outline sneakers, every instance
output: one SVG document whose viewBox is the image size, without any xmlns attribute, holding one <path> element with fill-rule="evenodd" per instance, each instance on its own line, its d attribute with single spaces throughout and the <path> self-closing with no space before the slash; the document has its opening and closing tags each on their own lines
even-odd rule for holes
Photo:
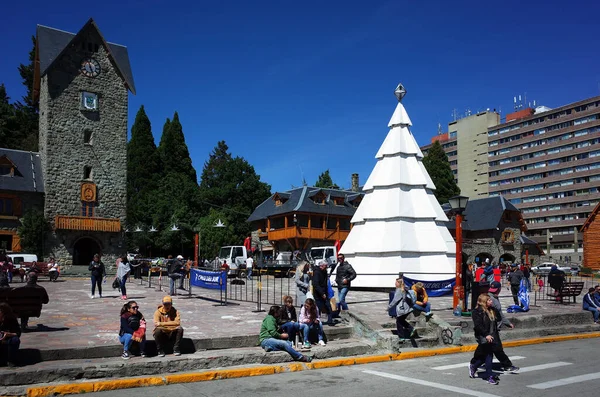
<svg viewBox="0 0 600 397">
<path fill-rule="evenodd" d="M 182 354 L 178 351 L 174 351 L 174 356 L 179 356 Z"/>
<path fill-rule="evenodd" d="M 431 312 L 427 312 L 426 314 L 425 312 L 425 317 L 426 319 L 430 319 L 433 315 L 433 313 Z"/>
<path fill-rule="evenodd" d="M 520 369 L 520 368 L 515 366 L 505 367 L 504 370 L 505 372 L 509 372 L 514 374 L 518 372 Z"/>
<path fill-rule="evenodd" d="M 164 351 L 160 351 L 159 349 L 158 353 L 158 357 L 165 357 L 165 355 Z"/>
<path fill-rule="evenodd" d="M 308 356 L 304 356 L 304 355 L 297 361 L 310 363 L 312 361 L 312 357 Z"/>
<path fill-rule="evenodd" d="M 416 336 L 417 330 L 414 328 L 413 328 L 410 333 L 409 339 L 410 338 L 414 338 Z"/>
<path fill-rule="evenodd" d="M 326 344 L 323 340 L 319 340 L 318 343 L 320 346 L 325 346 Z"/>
<path fill-rule="evenodd" d="M 469 376 L 470 378 L 474 378 L 476 377 L 477 369 L 473 364 L 469 364 Z"/>
<path fill-rule="evenodd" d="M 91 295 L 91 299 L 95 299 L 95 295 Z"/>
<path fill-rule="evenodd" d="M 124 351 L 121 357 L 124 359 L 126 359 L 126 360 L 130 358 L 130 355 L 128 351 Z"/>
<path fill-rule="evenodd" d="M 303 343 L 302 348 L 306 349 L 310 349 L 311 348 L 311 344 L 307 341 Z"/>
<path fill-rule="evenodd" d="M 489 384 L 494 385 L 498 385 L 499 383 L 497 379 L 493 376 L 490 376 L 487 381 Z"/>
<path fill-rule="evenodd" d="M 99 294 L 99 297 L 100 299 L 103 298 L 102 294 Z"/>
<path fill-rule="evenodd" d="M 141 352 L 140 357 L 142 358 L 146 358 L 147 357 L 145 353 L 146 352 Z"/>
</svg>

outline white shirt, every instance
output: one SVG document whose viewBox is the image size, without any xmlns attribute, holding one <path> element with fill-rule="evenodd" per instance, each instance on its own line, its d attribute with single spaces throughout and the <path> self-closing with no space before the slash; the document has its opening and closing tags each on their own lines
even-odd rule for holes
<svg viewBox="0 0 600 397">
<path fill-rule="evenodd" d="M 251 269 L 253 268 L 253 264 L 254 262 L 252 258 L 250 257 L 246 259 L 246 267 L 247 269 Z"/>
</svg>

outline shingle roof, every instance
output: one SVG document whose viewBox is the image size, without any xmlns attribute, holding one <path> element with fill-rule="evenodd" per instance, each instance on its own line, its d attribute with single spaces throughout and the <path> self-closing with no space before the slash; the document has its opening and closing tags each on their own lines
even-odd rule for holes
<svg viewBox="0 0 600 397">
<path fill-rule="evenodd" d="M 274 215 L 298 212 L 312 213 L 332 215 L 339 215 L 352 217 L 356 210 L 351 201 L 365 194 L 347 190 L 326 189 L 304 186 L 284 192 L 276 192 L 257 207 L 248 219 L 249 222 L 265 219 Z M 317 204 L 310 198 L 314 196 L 321 191 L 327 198 L 324 205 Z M 278 207 L 273 198 L 276 194 L 283 198 L 288 198 Z M 335 205 L 333 198 L 338 197 L 344 199 L 344 205 Z"/>
<path fill-rule="evenodd" d="M 4 190 L 26 192 L 44 192 L 44 188 L 41 165 L 41 161 L 38 153 L 16 150 L 0 148 L 0 158 L 6 157 L 16 166 L 14 176 L 0 176 L 0 190 Z"/>
<path fill-rule="evenodd" d="M 511 211 L 520 212 L 516 207 L 502 196 L 494 196 L 480 199 L 469 200 L 466 208 L 464 212 L 465 221 L 463 223 L 463 230 L 475 231 L 482 230 L 492 230 L 496 228 L 500 222 L 504 211 Z M 446 223 L 448 229 L 455 229 L 455 223 L 453 220 Z"/>
<path fill-rule="evenodd" d="M 39 77 L 43 76 L 58 57 L 77 35 L 72 33 L 41 25 L 37 25 L 37 45 L 39 65 Z M 117 44 L 107 42 L 108 50 L 113 59 L 116 66 L 123 77 L 128 88 L 134 94 L 136 93 L 134 81 L 129 59 L 127 47 Z M 85 26 L 89 24 L 96 26 L 92 19 Z M 103 35 L 98 31 L 101 36 Z"/>
</svg>

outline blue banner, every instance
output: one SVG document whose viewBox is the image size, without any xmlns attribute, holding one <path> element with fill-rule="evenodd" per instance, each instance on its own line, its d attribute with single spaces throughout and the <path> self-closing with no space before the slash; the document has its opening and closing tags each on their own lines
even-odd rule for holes
<svg viewBox="0 0 600 397">
<path fill-rule="evenodd" d="M 213 289 L 217 289 L 226 290 L 227 272 L 215 271 L 207 271 L 195 269 L 191 269 L 190 278 L 190 282 L 192 286 L 203 288 Z"/>
<path fill-rule="evenodd" d="M 446 280 L 438 281 L 424 281 L 416 280 L 405 277 L 403 277 L 405 284 L 406 288 L 411 288 L 413 284 L 419 282 L 423 283 L 429 297 L 437 297 L 452 294 L 454 286 L 456 282 L 455 278 Z"/>
</svg>

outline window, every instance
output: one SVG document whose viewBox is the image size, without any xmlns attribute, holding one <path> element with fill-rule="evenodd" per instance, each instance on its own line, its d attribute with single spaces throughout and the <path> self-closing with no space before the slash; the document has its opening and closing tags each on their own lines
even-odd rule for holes
<svg viewBox="0 0 600 397">
<path fill-rule="evenodd" d="M 340 230 L 342 230 L 346 231 L 350 230 L 350 219 L 348 218 L 340 218 L 339 222 L 340 228 Z"/>
<path fill-rule="evenodd" d="M 458 137 L 457 136 L 457 131 L 452 131 L 450 132 L 449 133 L 449 137 L 450 139 Z"/>
<path fill-rule="evenodd" d="M 298 215 L 297 218 L 298 224 L 296 224 L 300 227 L 308 227 L 308 216 L 306 215 Z"/>
<path fill-rule="evenodd" d="M 8 216 L 12 216 L 14 215 L 13 206 L 13 199 L 9 198 L 0 198 L 0 215 Z"/>
<path fill-rule="evenodd" d="M 331 230 L 335 230 L 337 227 L 337 218 L 333 218 L 329 217 L 327 219 L 327 223 L 326 228 Z"/>
<path fill-rule="evenodd" d="M 0 165 L 0 176 L 12 176 L 12 169 L 10 166 L 6 165 Z"/>
<path fill-rule="evenodd" d="M 83 91 L 82 90 L 81 97 L 81 110 L 92 111 L 97 111 L 98 109 L 98 95 L 94 93 Z"/>
<path fill-rule="evenodd" d="M 84 144 L 92 144 L 92 131 L 87 129 L 85 130 L 84 131 Z"/>
<path fill-rule="evenodd" d="M 92 179 L 92 167 L 90 166 L 85 166 L 84 168 L 84 172 L 83 179 Z"/>
<path fill-rule="evenodd" d="M 311 216 L 311 228 L 316 229 L 322 229 L 323 227 L 324 218 L 320 216 Z"/>
<path fill-rule="evenodd" d="M 82 202 L 81 216 L 88 217 L 93 217 L 94 215 L 94 203 L 90 202 Z"/>
</svg>

